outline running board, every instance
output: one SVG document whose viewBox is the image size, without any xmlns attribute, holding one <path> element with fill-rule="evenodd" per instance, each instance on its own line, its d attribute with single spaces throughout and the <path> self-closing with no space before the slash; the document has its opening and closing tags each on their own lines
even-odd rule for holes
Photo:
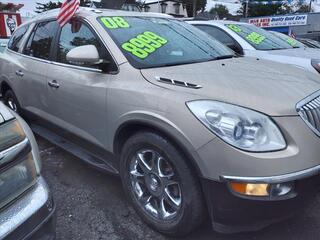
<svg viewBox="0 0 320 240">
<path fill-rule="evenodd" d="M 31 124 L 30 126 L 33 132 L 61 148 L 66 151 L 79 158 L 85 162 L 93 166 L 94 167 L 112 174 L 119 175 L 119 171 L 110 164 L 109 164 L 104 160 L 98 157 L 93 155 L 93 154 L 81 147 L 58 135 L 44 127 L 35 124 Z"/>
</svg>

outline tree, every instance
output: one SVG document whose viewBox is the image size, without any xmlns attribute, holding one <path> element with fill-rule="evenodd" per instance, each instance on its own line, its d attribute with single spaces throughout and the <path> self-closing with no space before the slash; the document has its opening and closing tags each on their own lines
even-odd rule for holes
<svg viewBox="0 0 320 240">
<path fill-rule="evenodd" d="M 296 13 L 307 13 L 312 11 L 312 9 L 310 9 L 310 5 L 301 3 L 299 3 L 296 5 L 297 11 L 296 9 Z"/>
<path fill-rule="evenodd" d="M 188 16 L 195 16 L 197 11 L 204 11 L 207 3 L 207 0 L 182 0 L 182 3 L 186 5 L 186 9 L 187 9 Z"/>
<path fill-rule="evenodd" d="M 62 4 L 62 1 L 50 1 L 47 3 L 41 3 L 37 2 L 36 10 L 35 12 L 37 13 L 41 13 L 50 10 L 58 8 L 60 8 Z M 88 6 L 91 2 L 90 0 L 80 0 L 80 6 Z"/>
<path fill-rule="evenodd" d="M 217 15 L 219 18 L 220 19 L 228 18 L 230 15 L 228 8 L 224 5 L 220 4 L 216 4 L 215 7 L 212 8 L 209 12 L 210 14 Z"/>
<path fill-rule="evenodd" d="M 292 13 L 293 11 L 291 7 L 287 4 L 286 3 L 282 4 L 270 4 L 258 3 L 250 4 L 250 2 L 249 1 L 248 13 L 248 17 L 267 16 L 281 14 L 285 14 Z M 243 4 L 243 6 L 239 9 L 237 13 L 244 16 L 245 14 L 245 4 Z"/>
</svg>

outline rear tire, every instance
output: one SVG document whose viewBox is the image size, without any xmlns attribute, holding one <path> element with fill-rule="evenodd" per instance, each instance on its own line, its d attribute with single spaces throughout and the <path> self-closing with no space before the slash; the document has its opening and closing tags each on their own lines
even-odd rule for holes
<svg viewBox="0 0 320 240">
<path fill-rule="evenodd" d="M 139 132 L 128 139 L 124 145 L 121 154 L 120 173 L 125 191 L 133 206 L 140 217 L 152 228 L 161 233 L 172 236 L 183 236 L 195 230 L 202 222 L 205 216 L 205 204 L 203 200 L 200 183 L 195 174 L 185 161 L 187 161 L 183 154 L 172 144 L 165 138 L 153 132 Z"/>
<path fill-rule="evenodd" d="M 19 103 L 14 93 L 11 89 L 8 89 L 4 94 L 3 98 L 5 105 L 9 107 L 10 109 L 19 114 L 21 114 L 21 108 Z"/>
</svg>

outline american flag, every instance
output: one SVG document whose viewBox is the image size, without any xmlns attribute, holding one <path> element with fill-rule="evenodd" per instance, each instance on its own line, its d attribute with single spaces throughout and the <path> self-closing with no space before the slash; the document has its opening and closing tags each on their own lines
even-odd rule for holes
<svg viewBox="0 0 320 240">
<path fill-rule="evenodd" d="M 66 0 L 62 5 L 58 16 L 57 19 L 57 20 L 61 27 L 63 27 L 73 16 L 79 8 L 80 3 L 79 0 Z"/>
</svg>

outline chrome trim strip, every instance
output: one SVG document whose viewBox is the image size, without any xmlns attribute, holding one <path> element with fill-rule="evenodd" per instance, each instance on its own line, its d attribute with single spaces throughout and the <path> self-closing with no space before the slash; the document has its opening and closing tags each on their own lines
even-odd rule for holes
<svg viewBox="0 0 320 240">
<path fill-rule="evenodd" d="M 24 140 L 17 144 L 1 152 L 0 153 L 0 166 L 4 164 L 3 159 L 11 156 L 12 155 L 13 155 L 21 151 L 29 142 L 29 141 L 26 137 Z"/>
<path fill-rule="evenodd" d="M 315 92 L 303 99 L 296 104 L 296 109 L 297 111 L 306 104 L 311 101 L 315 99 L 320 96 L 320 90 L 319 90 Z"/>
<path fill-rule="evenodd" d="M 10 53 L 16 54 L 22 57 L 23 57 L 40 62 L 53 65 L 65 67 L 79 70 L 83 70 L 92 72 L 101 73 L 102 73 L 102 70 L 98 69 L 91 68 L 78 66 L 74 65 L 65 64 L 56 62 L 55 61 L 51 61 L 45 60 L 30 56 L 17 52 L 13 51 L 9 49 L 7 50 L 11 52 Z"/>
<path fill-rule="evenodd" d="M 315 175 L 320 174 L 320 165 L 311 168 L 296 172 L 282 175 L 278 175 L 266 177 L 250 177 L 230 176 L 220 176 L 220 180 L 224 182 L 231 182 L 229 181 L 236 182 L 259 183 L 279 183 L 288 182 L 292 181 L 306 178 L 311 177 Z"/>
<path fill-rule="evenodd" d="M 55 62 L 51 62 L 52 66 L 53 65 L 64 67 L 80 70 L 83 70 L 91 72 L 102 73 L 102 70 L 98 69 L 91 68 L 87 67 L 83 67 L 74 65 L 67 64 Z"/>
<path fill-rule="evenodd" d="M 203 87 L 200 85 L 190 83 L 181 81 L 179 81 L 167 78 L 164 78 L 157 76 L 154 78 L 159 82 L 166 84 L 169 84 L 174 85 L 180 87 L 184 87 L 194 89 L 199 89 Z M 167 80 L 169 81 L 164 81 Z"/>
</svg>

